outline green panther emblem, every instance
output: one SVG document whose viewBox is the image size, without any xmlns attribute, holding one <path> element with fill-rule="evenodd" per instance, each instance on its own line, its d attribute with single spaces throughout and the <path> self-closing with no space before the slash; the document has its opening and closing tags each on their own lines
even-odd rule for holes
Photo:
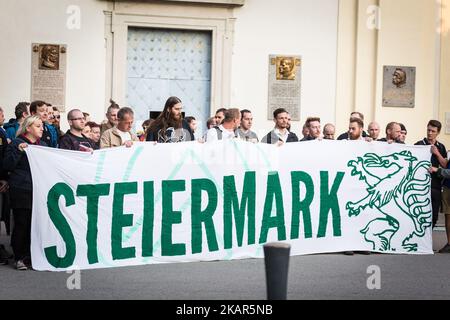
<svg viewBox="0 0 450 320">
<path fill-rule="evenodd" d="M 365 240 L 373 245 L 373 251 L 397 251 L 396 245 L 401 244 L 402 248 L 408 252 L 414 252 L 418 251 L 418 245 L 414 241 L 416 237 L 420 238 L 424 237 L 426 230 L 432 226 L 432 213 L 430 203 L 430 183 L 431 179 L 428 169 L 431 164 L 427 161 L 417 162 L 417 158 L 413 157 L 410 151 L 405 151 L 385 156 L 380 156 L 370 153 L 349 162 L 348 167 L 352 168 L 351 176 L 359 176 L 359 180 L 364 181 L 367 186 L 368 196 L 355 203 L 349 202 L 345 205 L 350 217 L 357 216 L 368 207 L 380 211 L 383 217 L 372 220 L 360 231 L 364 236 Z M 395 219 L 400 215 L 406 215 L 407 219 Z"/>
</svg>

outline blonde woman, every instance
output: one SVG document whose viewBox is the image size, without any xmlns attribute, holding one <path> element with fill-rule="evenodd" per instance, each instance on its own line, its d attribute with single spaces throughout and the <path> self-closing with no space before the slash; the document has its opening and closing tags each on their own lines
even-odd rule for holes
<svg viewBox="0 0 450 320">
<path fill-rule="evenodd" d="M 30 168 L 28 160 L 24 150 L 28 145 L 46 145 L 41 139 L 43 132 L 43 124 L 39 116 L 29 116 L 24 120 L 17 133 L 17 137 L 8 146 L 4 159 L 4 169 L 10 172 L 9 182 L 11 207 L 13 211 L 14 221 L 14 227 L 11 240 L 17 270 L 27 270 L 31 265 L 30 251 L 31 237 L 32 190 L 32 181 Z"/>
</svg>

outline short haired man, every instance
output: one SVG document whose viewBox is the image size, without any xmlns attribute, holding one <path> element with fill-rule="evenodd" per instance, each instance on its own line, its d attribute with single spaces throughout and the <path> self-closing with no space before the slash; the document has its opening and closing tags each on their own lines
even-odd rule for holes
<svg viewBox="0 0 450 320">
<path fill-rule="evenodd" d="M 241 114 L 239 109 L 232 108 L 225 111 L 224 118 L 221 124 L 207 131 L 206 142 L 210 142 L 220 140 L 225 140 L 237 138 L 236 130 L 241 122 Z"/>
<path fill-rule="evenodd" d="M 329 123 L 325 125 L 323 131 L 323 136 L 325 140 L 334 140 L 335 138 L 335 127 L 333 124 Z"/>
<path fill-rule="evenodd" d="M 401 128 L 400 136 L 399 136 L 398 140 L 403 143 L 406 143 L 407 130 L 404 124 L 400 123 L 399 124 Z"/>
<path fill-rule="evenodd" d="M 216 125 L 219 126 L 221 124 L 225 117 L 225 112 L 228 110 L 225 108 L 221 108 L 217 110 L 215 115 Z"/>
<path fill-rule="evenodd" d="M 307 123 L 305 121 L 305 123 L 302 128 L 302 134 L 303 138 L 301 139 L 304 139 L 308 137 L 309 135 L 309 128 Z"/>
<path fill-rule="evenodd" d="M 276 110 L 273 113 L 275 125 L 275 128 L 264 137 L 261 142 L 269 144 L 276 144 L 280 145 L 285 143 L 298 142 L 298 138 L 295 133 L 289 132 L 288 128 L 288 120 L 289 114 L 284 108 L 280 108 Z"/>
<path fill-rule="evenodd" d="M 16 119 L 13 119 L 4 125 L 4 128 L 6 132 L 7 140 L 8 138 L 10 142 L 11 141 L 16 138 L 16 134 L 19 127 L 23 122 L 26 117 L 29 116 L 29 107 L 30 103 L 26 102 L 19 102 L 15 108 L 15 115 Z"/>
<path fill-rule="evenodd" d="M 90 138 L 93 143 L 93 146 L 94 150 L 100 149 L 101 127 L 100 125 L 96 123 L 91 121 L 86 124 L 91 128 L 89 139 Z"/>
<path fill-rule="evenodd" d="M 368 127 L 368 129 L 369 137 L 375 141 L 376 141 L 379 139 L 380 131 L 380 125 L 376 122 L 371 122 Z"/>
<path fill-rule="evenodd" d="M 355 111 L 350 114 L 350 118 L 358 118 L 362 120 L 364 123 L 364 116 L 362 113 L 358 112 Z M 349 138 L 348 131 L 340 135 L 337 139 L 338 140 L 349 140 Z M 363 130 L 362 137 L 364 138 L 368 137 L 368 134 L 364 131 Z"/>
<path fill-rule="evenodd" d="M 197 122 L 196 118 L 192 116 L 189 116 L 185 118 L 186 122 L 188 123 L 191 130 L 194 135 L 197 129 Z"/>
<path fill-rule="evenodd" d="M 431 160 L 432 166 L 436 168 L 447 168 L 448 163 L 447 156 L 447 150 L 445 146 L 437 140 L 442 128 L 442 124 L 436 120 L 432 120 L 428 122 L 427 129 L 427 137 L 422 140 L 414 144 L 417 145 L 431 145 L 431 154 L 432 152 Z M 437 222 L 442 198 L 441 189 L 442 191 L 442 178 L 437 175 L 437 173 L 433 173 L 431 176 L 431 196 L 433 216 L 433 220 L 432 225 L 434 229 Z"/>
<path fill-rule="evenodd" d="M 42 136 L 41 141 L 45 142 L 49 147 L 58 148 L 58 135 L 56 129 L 51 125 L 47 123 L 48 119 L 48 107 L 45 101 L 35 101 L 30 104 L 30 114 L 39 116 L 43 124 L 43 132 Z"/>
<path fill-rule="evenodd" d="M 395 122 L 390 122 L 386 127 L 386 136 L 387 137 L 377 140 L 381 142 L 396 143 L 404 144 L 404 142 L 401 142 L 399 139 L 401 132 L 401 128 L 399 123 Z"/>
<path fill-rule="evenodd" d="M 259 142 L 258 136 L 255 132 L 251 131 L 253 121 L 253 117 L 251 111 L 246 109 L 242 110 L 241 111 L 241 120 L 240 125 L 237 131 L 239 138 L 245 141 L 256 143 Z"/>
<path fill-rule="evenodd" d="M 348 133 L 349 139 L 347 140 L 358 141 L 364 141 L 362 134 L 364 126 L 364 125 L 363 121 L 359 118 L 351 118 L 349 121 L 349 129 Z"/>
<path fill-rule="evenodd" d="M 61 137 L 59 147 L 61 149 L 71 150 L 78 151 L 91 152 L 95 149 L 93 143 L 88 137 L 83 134 L 83 130 L 86 125 L 86 120 L 84 115 L 82 111 L 78 109 L 73 109 L 68 113 L 67 118 L 70 128 L 65 135 Z"/>
<path fill-rule="evenodd" d="M 309 131 L 309 135 L 300 140 L 302 142 L 314 140 L 322 138 L 321 137 L 321 129 L 320 118 L 316 117 L 311 117 L 307 119 L 306 124 L 308 127 Z"/>
<path fill-rule="evenodd" d="M 131 132 L 134 120 L 134 113 L 132 109 L 127 107 L 123 107 L 118 111 L 117 116 L 118 121 L 117 126 L 107 130 L 103 133 L 101 137 L 100 144 L 101 149 L 122 146 L 131 147 L 133 143 L 139 141 L 139 138 L 135 134 Z"/>
<path fill-rule="evenodd" d="M 110 100 L 110 105 L 107 110 L 106 116 L 107 120 L 102 123 L 101 126 L 101 132 L 102 134 L 106 131 L 112 128 L 117 125 L 118 121 L 117 118 L 117 114 L 120 108 L 119 105 L 112 100 Z"/>
</svg>

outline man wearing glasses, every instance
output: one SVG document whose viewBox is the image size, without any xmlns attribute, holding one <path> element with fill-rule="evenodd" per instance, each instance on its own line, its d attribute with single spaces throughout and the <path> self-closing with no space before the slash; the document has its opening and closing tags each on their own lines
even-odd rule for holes
<svg viewBox="0 0 450 320">
<path fill-rule="evenodd" d="M 67 117 L 70 128 L 64 136 L 60 140 L 60 149 L 72 150 L 79 151 L 92 152 L 94 148 L 93 147 L 93 142 L 88 138 L 82 134 L 82 132 L 86 124 L 86 120 L 83 114 L 83 112 L 78 109 L 74 109 L 69 112 Z"/>
</svg>

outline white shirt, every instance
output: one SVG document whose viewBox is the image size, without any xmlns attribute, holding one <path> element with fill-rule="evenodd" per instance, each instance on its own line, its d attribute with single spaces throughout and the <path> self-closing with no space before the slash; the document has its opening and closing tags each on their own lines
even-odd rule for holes
<svg viewBox="0 0 450 320">
<path fill-rule="evenodd" d="M 285 144 L 287 140 L 289 135 L 289 131 L 286 129 L 284 134 L 281 133 L 280 130 L 276 128 L 275 130 L 274 128 L 274 132 Z"/>
<path fill-rule="evenodd" d="M 123 144 L 128 141 L 131 141 L 132 139 L 130 132 L 124 132 L 118 129 L 117 130 L 117 131 L 121 138 L 122 142 L 122 144 Z"/>
<path fill-rule="evenodd" d="M 234 131 L 230 131 L 226 129 L 221 125 L 218 127 L 222 132 L 222 140 L 234 139 L 236 137 Z M 219 140 L 218 137 L 216 128 L 212 128 L 208 130 L 206 136 L 206 141 L 209 142 L 215 141 Z"/>
</svg>

